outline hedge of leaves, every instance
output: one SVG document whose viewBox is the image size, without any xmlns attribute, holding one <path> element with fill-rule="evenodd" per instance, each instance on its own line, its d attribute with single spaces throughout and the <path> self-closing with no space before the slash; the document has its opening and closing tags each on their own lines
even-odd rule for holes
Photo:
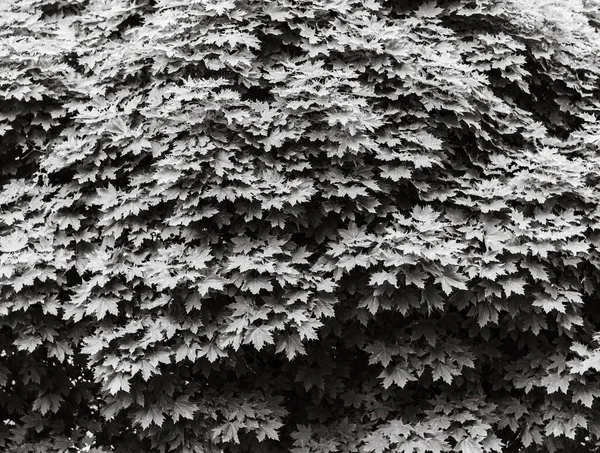
<svg viewBox="0 0 600 453">
<path fill-rule="evenodd" d="M 247 0 L 5 0 L 0 5 L 0 449 L 5 452 L 177 452 L 408 453 L 593 452 L 600 448 L 600 125 L 600 2 L 586 1 Z"/>
</svg>

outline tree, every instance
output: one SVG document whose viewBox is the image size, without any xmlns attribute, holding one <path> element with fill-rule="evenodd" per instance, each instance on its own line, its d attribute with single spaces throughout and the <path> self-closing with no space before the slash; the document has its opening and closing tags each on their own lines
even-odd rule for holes
<svg viewBox="0 0 600 453">
<path fill-rule="evenodd" d="M 600 308 L 600 165 L 599 2 L 315 0 L 10 0 L 0 5 L 0 430 L 0 448 L 7 452 L 283 452 L 456 452 L 460 453 L 594 451 L 600 447 Z"/>
</svg>

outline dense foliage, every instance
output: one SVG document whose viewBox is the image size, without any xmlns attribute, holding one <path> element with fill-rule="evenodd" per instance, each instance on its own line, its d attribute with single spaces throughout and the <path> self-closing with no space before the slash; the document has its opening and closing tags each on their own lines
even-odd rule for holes
<svg viewBox="0 0 600 453">
<path fill-rule="evenodd" d="M 237 0 L 3 0 L 0 5 L 0 449 L 5 452 L 173 452 L 414 453 L 435 452 L 593 452 L 600 448 L 600 120 L 600 3 L 596 1 Z"/>
</svg>

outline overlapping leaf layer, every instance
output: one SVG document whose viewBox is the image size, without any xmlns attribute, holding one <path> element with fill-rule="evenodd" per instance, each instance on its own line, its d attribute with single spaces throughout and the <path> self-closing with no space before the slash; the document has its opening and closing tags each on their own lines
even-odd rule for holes
<svg viewBox="0 0 600 453">
<path fill-rule="evenodd" d="M 0 450 L 8 452 L 177 452 L 402 453 L 587 452 L 600 448 L 600 351 L 594 338 L 600 330 L 600 2 L 561 1 L 216 0 L 9 0 L 0 4 Z"/>
</svg>

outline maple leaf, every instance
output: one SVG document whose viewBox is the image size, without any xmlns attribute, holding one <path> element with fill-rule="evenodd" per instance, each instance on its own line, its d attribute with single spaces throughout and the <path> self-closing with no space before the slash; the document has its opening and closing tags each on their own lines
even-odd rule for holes
<svg viewBox="0 0 600 453">
<path fill-rule="evenodd" d="M 188 419 L 194 419 L 194 413 L 198 411 L 199 407 L 197 404 L 189 402 L 188 397 L 181 397 L 173 402 L 172 414 L 172 418 L 174 422 L 178 421 L 180 417 Z"/>
<path fill-rule="evenodd" d="M 378 309 L 379 309 L 380 303 L 379 297 L 371 294 L 367 296 L 360 301 L 358 305 L 358 308 L 367 308 L 371 314 L 373 314 L 377 313 Z"/>
<path fill-rule="evenodd" d="M 489 304 L 481 304 L 477 307 L 478 313 L 478 323 L 480 327 L 484 327 L 486 325 L 490 322 L 496 324 L 498 323 L 498 318 L 499 314 L 497 309 L 493 306 Z"/>
<path fill-rule="evenodd" d="M 529 447 L 530 445 L 534 443 L 538 445 L 541 445 L 543 441 L 543 438 L 540 432 L 539 428 L 535 427 L 536 426 L 531 427 L 527 426 L 523 431 L 521 435 L 521 441 L 525 447 Z"/>
<path fill-rule="evenodd" d="M 554 310 L 558 311 L 560 313 L 565 313 L 566 309 L 564 305 L 564 301 L 562 298 L 556 299 L 546 295 L 542 295 L 538 293 L 535 295 L 535 299 L 531 305 L 542 308 L 545 313 L 548 313 Z"/>
<path fill-rule="evenodd" d="M 99 188 L 96 190 L 97 194 L 96 198 L 94 199 L 94 203 L 102 206 L 105 208 L 109 208 L 118 205 L 120 202 L 120 198 L 119 193 L 115 187 L 109 182 L 107 189 Z"/>
<path fill-rule="evenodd" d="M 411 216 L 415 221 L 429 226 L 433 225 L 436 220 L 440 217 L 440 213 L 433 210 L 433 209 L 429 204 L 424 206 L 415 206 L 412 211 Z"/>
<path fill-rule="evenodd" d="M 548 393 L 554 393 L 559 390 L 566 394 L 569 388 L 569 384 L 572 378 L 569 374 L 551 373 L 540 380 L 540 385 L 546 387 Z"/>
<path fill-rule="evenodd" d="M 480 442 L 479 442 L 474 439 L 467 437 L 458 442 L 455 448 L 455 451 L 459 451 L 462 453 L 485 453 L 483 447 Z"/>
<path fill-rule="evenodd" d="M 410 179 L 412 175 L 412 171 L 407 167 L 402 166 L 394 167 L 387 165 L 381 166 L 382 172 L 382 176 L 390 179 L 395 182 L 396 182 L 402 179 Z"/>
<path fill-rule="evenodd" d="M 318 339 L 317 329 L 323 325 L 321 321 L 312 319 L 306 319 L 296 323 L 296 327 L 298 331 L 301 340 L 308 339 Z"/>
<path fill-rule="evenodd" d="M 315 305 L 314 312 L 317 317 L 331 317 L 335 316 L 335 313 L 333 305 L 338 301 L 333 298 L 327 297 L 321 297 L 314 300 Z"/>
<path fill-rule="evenodd" d="M 387 347 L 382 341 L 377 341 L 371 345 L 367 346 L 365 349 L 366 352 L 370 353 L 369 364 L 374 364 L 379 363 L 386 367 L 389 365 L 395 352 L 394 348 Z"/>
<path fill-rule="evenodd" d="M 583 387 L 578 387 L 573 393 L 573 402 L 579 402 L 585 406 L 591 408 L 594 402 L 594 400 L 600 396 L 600 389 L 595 389 Z"/>
<path fill-rule="evenodd" d="M 26 350 L 32 353 L 39 346 L 44 343 L 40 337 L 28 335 L 22 335 L 12 343 L 20 350 Z"/>
<path fill-rule="evenodd" d="M 149 362 L 145 360 L 137 362 L 131 366 L 131 375 L 134 376 L 141 371 L 144 381 L 149 380 L 152 375 L 159 373 L 158 369 L 153 365 Z"/>
<path fill-rule="evenodd" d="M 356 267 L 360 267 L 367 268 L 369 261 L 369 257 L 363 254 L 357 255 L 344 255 L 339 258 L 337 264 L 340 267 L 348 271 L 352 270 Z"/>
<path fill-rule="evenodd" d="M 219 358 L 224 357 L 228 357 L 228 354 L 217 346 L 212 342 L 209 343 L 199 348 L 197 355 L 198 358 L 206 356 L 210 362 L 215 362 Z"/>
<path fill-rule="evenodd" d="M 276 349 L 277 353 L 285 351 L 288 360 L 291 360 L 298 354 L 302 355 L 307 353 L 304 347 L 298 334 L 289 334 L 284 336 L 277 342 Z"/>
<path fill-rule="evenodd" d="M 453 379 L 453 375 L 458 373 L 457 371 L 443 362 L 438 362 L 433 368 L 432 374 L 435 381 L 442 379 L 445 383 L 451 384 Z"/>
<path fill-rule="evenodd" d="M 427 342 L 433 347 L 437 343 L 438 335 L 434 324 L 429 322 L 421 322 L 413 326 L 412 331 L 411 340 L 415 340 L 425 336 Z"/>
<path fill-rule="evenodd" d="M 376 432 L 368 435 L 363 441 L 363 448 L 368 452 L 378 453 L 382 453 L 390 447 L 390 443 L 389 439 L 384 436 L 381 432 Z"/>
<path fill-rule="evenodd" d="M 231 421 L 223 424 L 219 426 L 213 430 L 212 435 L 213 439 L 220 437 L 223 442 L 227 442 L 232 441 L 237 444 L 239 444 L 239 440 L 238 433 L 239 429 L 243 427 L 243 424 L 237 421 Z"/>
<path fill-rule="evenodd" d="M 425 289 L 425 282 L 429 276 L 424 272 L 417 269 L 413 270 L 408 270 L 404 271 L 405 280 L 406 286 L 411 284 L 417 286 L 418 288 Z"/>
<path fill-rule="evenodd" d="M 525 294 L 524 287 L 526 283 L 523 278 L 511 278 L 507 279 L 502 279 L 498 282 L 503 288 L 505 292 L 508 298 L 511 294 L 518 294 L 522 295 Z"/>
<path fill-rule="evenodd" d="M 122 391 L 129 392 L 130 388 L 129 382 L 130 378 L 122 375 L 115 375 L 110 381 L 106 386 L 106 387 L 110 394 L 114 395 L 115 394 L 122 390 Z"/>
<path fill-rule="evenodd" d="M 482 447 L 483 447 L 484 451 L 488 452 L 495 451 L 499 453 L 502 453 L 505 445 L 497 436 L 492 434 L 486 437 L 481 443 Z"/>
<path fill-rule="evenodd" d="M 246 335 L 244 339 L 244 344 L 252 343 L 255 348 L 260 351 L 264 346 L 266 344 L 274 344 L 273 336 L 271 332 L 269 326 L 262 326 L 256 327 L 254 326 L 249 328 Z"/>
<path fill-rule="evenodd" d="M 13 253 L 23 249 L 27 246 L 28 240 L 26 234 L 14 232 L 14 233 L 4 236 L 0 236 L 0 251 L 6 253 Z"/>
<path fill-rule="evenodd" d="M 442 290 L 449 296 L 452 292 L 452 288 L 464 290 L 468 289 L 466 285 L 467 279 L 453 271 L 449 270 L 445 270 L 443 273 L 435 278 L 436 283 L 440 283 L 442 286 Z"/>
<path fill-rule="evenodd" d="M 107 340 L 102 336 L 91 336 L 93 337 L 88 337 L 84 339 L 86 346 L 82 347 L 82 352 L 89 355 L 93 355 L 101 351 L 104 347 L 108 346 Z"/>
<path fill-rule="evenodd" d="M 249 290 L 253 294 L 259 294 L 262 290 L 266 290 L 268 292 L 273 292 L 273 286 L 268 277 L 256 277 L 254 278 L 247 278 L 243 286 L 242 285 L 242 290 Z"/>
<path fill-rule="evenodd" d="M 118 299 L 113 297 L 103 297 L 97 296 L 92 299 L 89 303 L 86 308 L 85 315 L 94 315 L 98 320 L 103 319 L 106 315 L 108 313 L 115 315 L 119 315 Z"/>
<path fill-rule="evenodd" d="M 530 261 L 526 261 L 521 265 L 526 268 L 534 279 L 549 282 L 549 276 L 545 267 L 541 264 Z"/>
<path fill-rule="evenodd" d="M 227 12 L 236 8 L 236 4 L 234 0 L 219 0 L 213 3 L 206 3 L 206 12 L 210 12 L 214 11 L 217 15 L 222 15 Z"/>
<path fill-rule="evenodd" d="M 162 411 L 157 407 L 153 406 L 146 409 L 139 411 L 135 413 L 135 420 L 140 424 L 143 429 L 147 429 L 151 424 L 155 424 L 160 427 L 164 423 L 165 419 Z"/>
<path fill-rule="evenodd" d="M 388 424 L 379 430 L 388 437 L 389 437 L 392 442 L 396 443 L 402 438 L 406 438 L 412 434 L 414 428 L 410 425 L 406 424 L 401 420 L 391 420 Z"/>
<path fill-rule="evenodd" d="M 431 286 L 426 286 L 422 293 L 422 297 L 427 304 L 430 310 L 433 308 L 443 310 L 444 306 L 444 300 L 437 289 Z"/>
<path fill-rule="evenodd" d="M 185 308 L 187 313 L 189 313 L 193 310 L 195 309 L 197 310 L 201 310 L 202 306 L 202 302 L 201 298 L 197 293 L 193 292 L 188 295 L 185 301 Z"/>
<path fill-rule="evenodd" d="M 217 155 L 214 160 L 214 168 L 217 175 L 222 176 L 225 174 L 226 170 L 234 168 L 234 164 L 230 160 L 231 155 L 224 151 L 220 151 Z"/>
<path fill-rule="evenodd" d="M 60 403 L 64 401 L 60 395 L 52 394 L 47 394 L 37 398 L 33 403 L 32 409 L 39 410 L 42 415 L 44 415 L 48 412 L 55 413 L 60 409 Z"/>
<path fill-rule="evenodd" d="M 370 285 L 381 285 L 386 282 L 390 283 L 393 287 L 397 286 L 397 276 L 395 273 L 383 271 L 375 273 L 371 275 L 369 282 Z"/>
<path fill-rule="evenodd" d="M 257 433 L 257 438 L 260 442 L 266 438 L 264 437 L 275 440 L 279 440 L 279 436 L 277 430 L 283 426 L 283 423 L 276 420 L 269 420 L 265 423 L 260 423 L 259 427 L 259 431 Z"/>
<path fill-rule="evenodd" d="M 156 350 L 147 354 L 145 358 L 153 367 L 157 367 L 160 363 L 167 364 L 171 363 L 170 354 L 167 350 Z"/>
<path fill-rule="evenodd" d="M 179 362 L 183 361 L 186 357 L 193 362 L 196 358 L 196 353 L 197 349 L 198 349 L 196 345 L 191 346 L 187 344 L 183 343 L 177 347 L 175 355 L 175 362 Z"/>
<path fill-rule="evenodd" d="M 403 388 L 408 381 L 416 380 L 416 378 L 405 370 L 399 366 L 389 368 L 385 369 L 378 377 L 383 379 L 383 384 L 385 389 L 389 388 L 392 384 L 396 384 L 398 387 Z"/>
<path fill-rule="evenodd" d="M 187 255 L 187 259 L 186 261 L 190 262 L 195 269 L 202 269 L 206 268 L 206 263 L 214 259 L 211 253 L 211 249 L 209 247 L 201 249 L 196 248 L 188 251 Z"/>
<path fill-rule="evenodd" d="M 67 357 L 72 355 L 73 349 L 69 347 L 67 343 L 63 342 L 57 342 L 48 346 L 48 355 L 51 357 L 56 357 L 59 362 L 63 362 Z"/>
<path fill-rule="evenodd" d="M 294 446 L 305 446 L 310 442 L 313 435 L 313 430 L 311 426 L 301 424 L 297 424 L 295 431 L 291 433 L 291 436 L 294 440 Z"/>
</svg>

